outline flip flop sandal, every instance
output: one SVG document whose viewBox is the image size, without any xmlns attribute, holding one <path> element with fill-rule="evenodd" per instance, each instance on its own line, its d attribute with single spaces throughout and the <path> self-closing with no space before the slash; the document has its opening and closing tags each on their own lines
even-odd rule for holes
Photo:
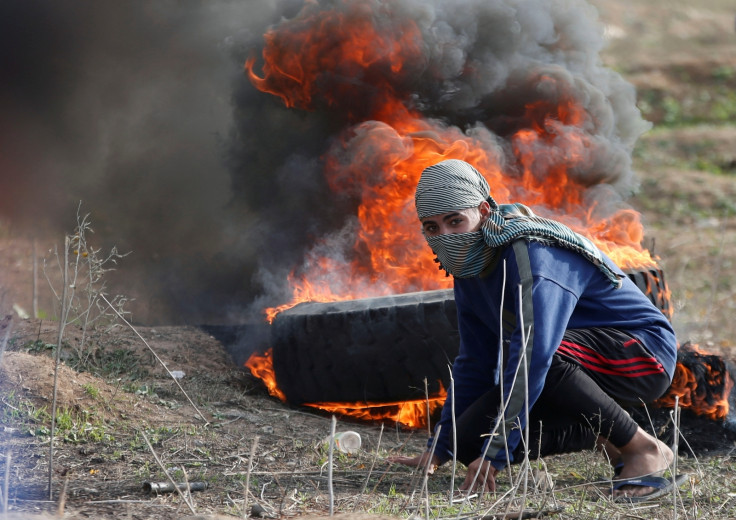
<svg viewBox="0 0 736 520">
<path fill-rule="evenodd" d="M 612 491 L 616 491 L 625 486 L 629 486 L 650 487 L 655 490 L 643 496 L 612 496 L 614 502 L 625 502 L 632 503 L 653 500 L 672 493 L 675 488 L 680 486 L 688 480 L 688 474 L 676 475 L 675 479 L 651 475 L 638 478 L 619 480 L 613 481 Z"/>
</svg>

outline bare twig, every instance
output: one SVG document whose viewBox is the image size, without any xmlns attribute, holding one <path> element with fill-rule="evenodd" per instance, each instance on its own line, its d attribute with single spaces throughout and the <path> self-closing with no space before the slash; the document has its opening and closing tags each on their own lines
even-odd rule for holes
<svg viewBox="0 0 736 520">
<path fill-rule="evenodd" d="M 259 441 L 259 437 L 255 436 L 252 443 L 248 462 L 248 467 L 246 475 L 245 489 L 245 493 L 243 509 L 243 519 L 247 518 L 248 514 L 249 491 L 250 481 L 251 474 L 253 466 L 253 462 L 255 455 L 256 449 Z"/>
<path fill-rule="evenodd" d="M 363 486 L 360 493 L 361 495 L 365 493 L 368 484 L 377 460 L 381 443 L 384 428 L 384 424 L 382 422 L 381 424 L 378 439 L 373 459 L 367 475 Z"/>
<path fill-rule="evenodd" d="M 171 483 L 174 487 L 176 491 L 179 495 L 184 501 L 194 516 L 196 512 L 192 504 L 183 493 L 176 482 L 171 476 L 158 456 L 152 446 L 144 431 L 140 433 L 144 439 L 156 462 L 159 466 L 167 478 Z"/>
<path fill-rule="evenodd" d="M 428 381 L 425 376 L 424 380 L 424 386 L 425 400 L 426 408 L 427 426 L 428 436 L 432 437 L 431 436 L 430 405 L 428 389 Z"/>
<path fill-rule="evenodd" d="M 8 513 L 9 484 L 9 479 L 10 469 L 12 457 L 12 452 L 8 451 L 5 455 L 5 459 L 6 465 L 5 464 L 4 483 L 3 492 L 2 496 L 3 512 Z"/>
<path fill-rule="evenodd" d="M 60 519 L 63 517 L 65 508 L 67 492 L 69 477 L 69 472 L 67 472 L 64 478 L 63 486 L 61 491 L 57 508 L 57 515 Z"/>
<path fill-rule="evenodd" d="M 335 440 L 336 420 L 335 416 L 333 414 L 331 421 L 331 429 L 328 456 L 328 483 L 329 505 L 329 516 L 334 516 L 334 497 L 333 482 L 332 478 L 333 474 L 333 456 Z"/>
<path fill-rule="evenodd" d="M 156 359 L 166 371 L 178 387 L 202 420 L 207 424 L 209 424 L 209 422 L 184 390 L 175 376 L 172 373 L 150 345 L 143 337 L 123 316 L 107 299 L 101 292 L 99 297 L 110 307 L 120 320 L 134 332 L 145 345 Z"/>
<path fill-rule="evenodd" d="M 181 468 L 184 480 L 184 491 L 186 491 L 186 495 L 187 499 L 191 505 L 194 511 L 194 498 L 191 492 L 192 491 L 191 487 L 186 470 L 185 465 L 182 464 Z"/>
<path fill-rule="evenodd" d="M 53 389 L 52 407 L 50 433 L 49 450 L 48 483 L 48 488 L 49 500 L 52 500 L 53 455 L 56 412 L 57 405 L 58 373 L 63 337 L 68 311 L 67 293 L 68 287 L 68 255 L 70 239 L 67 235 L 65 238 L 64 257 L 64 263 L 62 273 L 63 285 L 62 289 L 60 317 L 54 368 Z"/>
<path fill-rule="evenodd" d="M 525 409 L 525 426 L 524 430 L 525 454 L 522 474 L 524 474 L 523 483 L 523 489 L 522 504 L 526 503 L 528 487 L 528 480 L 530 463 L 529 462 L 529 386 L 528 371 L 530 360 L 527 359 L 527 346 L 529 339 L 529 335 L 531 332 L 531 325 L 525 335 L 523 314 L 520 319 L 521 320 L 522 344 L 524 347 L 522 352 L 524 373 L 524 387 L 525 397 L 524 401 Z M 519 301 L 521 302 L 523 298 L 522 293 L 522 287 L 520 283 L 519 288 Z"/>
<path fill-rule="evenodd" d="M 35 319 L 39 318 L 38 317 L 38 288 L 37 290 L 38 268 L 37 241 L 34 236 L 32 243 L 32 312 Z"/>
<path fill-rule="evenodd" d="M 452 503 L 454 494 L 455 480 L 457 465 L 457 426 L 456 422 L 455 399 L 454 378 L 452 374 L 452 369 L 449 365 L 448 367 L 450 374 L 450 385 L 452 430 L 453 446 L 451 477 L 449 496 L 449 503 Z"/>
<path fill-rule="evenodd" d="M 78 344 L 72 345 L 81 364 L 85 364 L 92 354 L 92 350 L 85 347 L 89 328 L 101 318 L 112 318 L 99 301 L 99 295 L 105 290 L 104 275 L 113 269 L 109 266 L 128 254 L 120 254 L 114 246 L 107 256 L 100 257 L 100 250 L 88 246 L 86 235 L 93 232 L 88 214 L 81 215 L 81 201 L 77 210 L 77 225 L 65 248 L 63 265 L 58 249 L 54 251 L 55 262 L 65 282 L 64 288 L 72 292 L 66 298 L 66 324 L 76 323 L 80 325 L 82 333 Z M 43 273 L 55 298 L 61 302 L 62 298 L 49 277 L 46 267 L 46 259 L 44 259 Z M 117 295 L 113 300 L 121 312 L 123 303 L 128 300 Z M 73 252 L 74 260 L 68 258 Z"/>
<path fill-rule="evenodd" d="M 3 337 L 2 341 L 0 341 L 0 366 L 2 363 L 2 358 L 11 334 L 13 327 L 14 323 L 12 314 L 7 325 L 6 331 Z"/>
<path fill-rule="evenodd" d="M 673 482 L 676 482 L 677 474 L 677 463 L 679 447 L 680 410 L 679 405 L 679 396 L 675 396 L 674 415 L 674 423 L 673 427 L 674 429 L 673 456 L 671 475 Z M 677 520 L 678 509 L 677 507 L 678 493 L 679 489 L 677 485 L 673 485 L 673 520 Z"/>
<path fill-rule="evenodd" d="M 428 479 L 430 473 L 430 469 L 432 465 L 432 460 L 441 430 L 441 425 L 437 429 L 430 451 L 430 455 L 427 459 L 427 461 L 423 469 L 422 493 L 425 499 L 425 516 L 426 520 L 429 520 L 429 502 Z"/>
</svg>

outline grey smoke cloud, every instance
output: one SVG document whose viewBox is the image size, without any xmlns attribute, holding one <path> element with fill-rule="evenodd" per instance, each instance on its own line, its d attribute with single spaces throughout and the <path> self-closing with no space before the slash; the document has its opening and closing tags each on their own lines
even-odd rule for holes
<svg viewBox="0 0 736 520">
<path fill-rule="evenodd" d="M 3 116 L 0 120 L 0 215 L 12 223 L 14 231 L 45 238 L 73 230 L 77 205 L 82 201 L 82 211 L 91 213 L 96 247 L 116 246 L 122 251 L 132 251 L 112 276 L 113 289 L 135 298 L 133 317 L 145 322 L 196 322 L 224 317 L 248 298 L 258 243 L 247 239 L 256 218 L 247 209 L 233 204 L 233 179 L 226 160 L 233 117 L 232 93 L 238 83 L 246 83 L 241 69 L 246 50 L 260 41 L 264 28 L 290 10 L 287 1 L 233 1 L 31 2 L 9 0 L 0 4 L 0 105 Z"/>
<path fill-rule="evenodd" d="M 386 129 L 361 120 L 373 107 L 376 78 L 386 80 L 411 106 L 440 124 L 480 138 L 513 176 L 519 173 L 508 138 L 529 123 L 524 107 L 531 99 L 556 103 L 560 96 L 571 96 L 586 108 L 583 129 L 590 138 L 587 161 L 573 174 L 589 188 L 590 199 L 603 192 L 610 208 L 617 208 L 637 185 L 630 158 L 634 142 L 647 127 L 636 107 L 633 87 L 601 63 L 602 32 L 592 7 L 582 1 L 440 0 L 362 1 L 376 10 L 353 10 L 355 2 L 248 0 L 63 3 L 14 1 L 0 5 L 0 64 L 2 68 L 0 137 L 4 149 L 0 157 L 0 214 L 23 228 L 56 232 L 70 229 L 79 200 L 92 215 L 97 238 L 134 253 L 122 262 L 116 283 L 136 300 L 134 316 L 146 323 L 241 321 L 266 306 L 282 304 L 291 298 L 285 275 L 309 261 L 313 246 L 346 256 L 355 237 L 356 191 L 333 194 L 324 177 L 324 156 L 340 149 L 337 137 L 355 127 L 356 140 Z M 330 8 L 367 18 L 392 38 L 409 21 L 419 28 L 418 56 L 398 74 L 378 65 L 361 75 L 337 68 L 322 75 L 320 84 L 340 91 L 338 103 L 328 104 L 317 96 L 315 110 L 286 109 L 279 98 L 259 91 L 244 76 L 245 59 L 260 56 L 264 34 L 270 27 L 278 33 L 306 23 L 305 16 Z M 355 140 L 340 153 L 361 148 Z M 355 159 L 342 155 L 337 160 L 348 165 Z"/>
</svg>

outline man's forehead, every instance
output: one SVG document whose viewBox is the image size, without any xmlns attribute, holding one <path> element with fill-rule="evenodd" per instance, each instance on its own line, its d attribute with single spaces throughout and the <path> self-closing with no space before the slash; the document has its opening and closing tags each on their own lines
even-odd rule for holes
<svg viewBox="0 0 736 520">
<path fill-rule="evenodd" d="M 421 223 L 443 220 L 447 218 L 466 213 L 468 211 L 473 208 L 468 208 L 460 210 L 455 210 L 437 215 L 433 215 L 421 218 L 420 219 Z"/>
</svg>

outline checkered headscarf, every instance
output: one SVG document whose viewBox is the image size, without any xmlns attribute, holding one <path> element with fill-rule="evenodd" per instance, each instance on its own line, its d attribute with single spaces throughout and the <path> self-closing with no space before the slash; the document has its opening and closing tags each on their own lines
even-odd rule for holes
<svg viewBox="0 0 736 520">
<path fill-rule="evenodd" d="M 465 161 L 454 159 L 449 159 L 429 167 L 423 171 L 416 189 L 415 202 L 417 213 L 420 219 L 430 216 L 478 206 L 481 202 L 488 200 L 492 209 L 497 209 L 498 205 L 490 196 L 490 188 L 484 177 L 471 165 Z"/>
<path fill-rule="evenodd" d="M 521 204 L 506 204 L 499 206 L 489 194 L 491 189 L 484 177 L 471 165 L 464 161 L 449 159 L 427 168 L 422 172 L 415 194 L 415 204 L 419 219 L 426 217 L 479 206 L 485 199 L 491 206 L 491 213 L 479 231 L 460 234 L 448 234 L 425 238 L 437 257 L 441 268 L 457 277 L 470 277 L 478 275 L 493 259 L 498 250 L 518 239 L 533 240 L 570 249 L 580 254 L 599 268 L 609 279 L 614 287 L 621 287 L 621 277 L 607 265 L 599 249 L 587 238 L 556 221 L 537 216 L 527 207 Z"/>
</svg>

